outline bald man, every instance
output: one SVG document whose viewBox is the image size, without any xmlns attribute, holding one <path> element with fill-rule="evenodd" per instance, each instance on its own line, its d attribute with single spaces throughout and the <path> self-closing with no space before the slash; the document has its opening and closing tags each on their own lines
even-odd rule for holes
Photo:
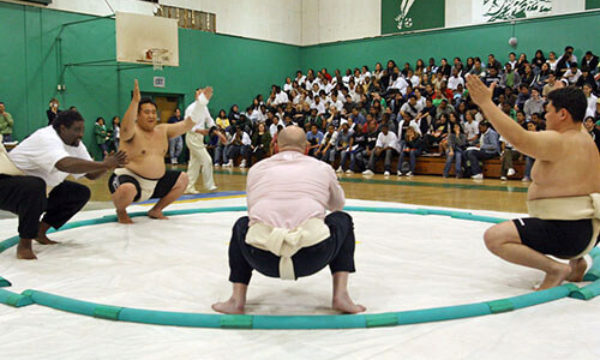
<svg viewBox="0 0 600 360">
<path fill-rule="evenodd" d="M 247 183 L 247 195 L 248 215 L 239 219 L 234 226 L 229 248 L 230 281 L 233 285 L 233 294 L 229 300 L 212 305 L 215 311 L 231 314 L 243 314 L 248 286 L 253 268 L 266 276 L 292 280 L 315 273 L 329 265 L 333 278 L 333 293 L 332 306 L 335 310 L 346 313 L 356 313 L 365 311 L 365 307 L 354 303 L 350 297 L 347 288 L 349 273 L 355 271 L 353 255 L 355 244 L 352 218 L 342 210 L 345 200 L 343 191 L 332 168 L 327 164 L 305 155 L 307 143 L 304 131 L 296 126 L 289 126 L 280 132 L 277 140 L 279 153 L 254 165 L 248 172 Z M 326 216 L 326 210 L 333 211 Z"/>
</svg>

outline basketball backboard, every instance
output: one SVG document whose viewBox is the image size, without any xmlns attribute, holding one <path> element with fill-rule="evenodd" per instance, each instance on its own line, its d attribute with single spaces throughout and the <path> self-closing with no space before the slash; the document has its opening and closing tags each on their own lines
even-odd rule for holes
<svg viewBox="0 0 600 360">
<path fill-rule="evenodd" d="M 121 62 L 143 64 L 153 64 L 152 54 L 161 56 L 161 66 L 179 66 L 178 35 L 178 24 L 176 19 L 121 12 L 116 12 L 116 47 L 117 61 Z"/>
</svg>

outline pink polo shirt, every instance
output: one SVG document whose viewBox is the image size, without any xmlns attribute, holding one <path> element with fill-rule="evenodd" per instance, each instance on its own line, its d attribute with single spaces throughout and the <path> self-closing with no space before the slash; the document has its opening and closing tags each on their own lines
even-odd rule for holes
<svg viewBox="0 0 600 360">
<path fill-rule="evenodd" d="M 331 166 L 326 163 L 294 151 L 284 151 L 259 162 L 250 168 L 247 179 L 247 200 L 250 225 L 259 222 L 275 227 L 292 229 L 312 218 L 324 219 L 327 210 L 336 211 L 343 209 L 345 201 L 344 193 Z"/>
</svg>

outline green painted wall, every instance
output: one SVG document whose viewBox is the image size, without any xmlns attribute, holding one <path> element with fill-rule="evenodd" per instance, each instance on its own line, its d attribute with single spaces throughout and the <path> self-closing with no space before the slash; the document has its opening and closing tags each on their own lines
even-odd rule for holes
<svg viewBox="0 0 600 360">
<path fill-rule="evenodd" d="M 493 52 L 500 61 L 507 60 L 509 52 L 513 51 L 517 53 L 524 52 L 531 58 L 537 49 L 543 49 L 546 55 L 550 51 L 555 51 L 560 57 L 567 43 L 574 46 L 576 56 L 580 59 L 587 49 L 591 49 L 596 53 L 600 52 L 600 40 L 593 29 L 597 29 L 600 22 L 600 11 L 582 14 L 540 19 L 525 20 L 514 25 L 514 33 L 518 40 L 518 45 L 515 49 L 508 45 L 508 39 L 513 35 L 513 26 L 508 23 L 491 24 L 410 34 L 394 35 L 361 40 L 331 43 L 306 47 L 302 48 L 302 68 L 319 68 L 326 67 L 331 74 L 336 67 L 342 70 L 366 64 L 371 70 L 378 61 L 385 65 L 388 59 L 393 59 L 401 66 L 408 61 L 413 67 L 419 57 L 426 62 L 431 55 L 439 62 L 440 58 L 445 57 L 451 62 L 453 57 L 458 56 L 464 59 L 469 56 L 478 56 L 487 62 L 487 55 Z"/>
<path fill-rule="evenodd" d="M 166 68 L 161 72 L 154 72 L 151 66 L 135 69 L 117 71 L 117 66 L 67 66 L 64 71 L 60 65 L 108 59 L 115 59 L 115 35 L 113 19 L 100 19 L 84 15 L 0 2 L 0 101 L 6 102 L 7 110 L 13 114 L 16 122 L 14 132 L 16 138 L 21 139 L 47 123 L 45 112 L 51 97 L 58 97 L 63 110 L 72 105 L 76 106 L 86 120 L 86 133 L 84 141 L 93 154 L 98 154 L 92 132 L 95 118 L 102 115 L 107 121 L 115 115 L 122 115 L 128 106 L 134 78 L 138 78 L 142 92 L 173 94 L 184 94 L 186 104 L 191 101 L 195 88 L 212 84 L 216 94 L 208 107 L 214 115 L 221 108 L 228 110 L 232 103 L 237 103 L 244 109 L 258 93 L 268 96 L 271 84 L 280 82 L 300 67 L 300 48 L 296 46 L 254 40 L 184 29 L 179 29 L 180 66 L 176 68 Z M 154 88 L 152 84 L 153 77 L 158 75 L 166 78 L 166 88 Z M 88 19 L 96 20 L 64 27 L 61 32 L 61 24 Z M 66 86 L 66 91 L 58 92 L 56 87 L 60 82 Z M 60 31 L 60 40 L 56 39 Z"/>
<path fill-rule="evenodd" d="M 492 24 L 411 34 L 387 36 L 368 39 L 301 47 L 182 29 L 179 32 L 180 68 L 167 68 L 162 72 L 154 72 L 150 66 L 139 69 L 117 71 L 116 66 L 69 66 L 64 71 L 60 64 L 74 63 L 115 58 L 114 20 L 0 2 L 0 101 L 4 101 L 16 120 L 15 137 L 21 139 L 47 123 L 45 112 L 50 97 L 58 97 L 63 109 L 75 104 L 87 120 L 85 143 L 93 153 L 98 154 L 92 134 L 94 119 L 99 115 L 108 120 L 114 115 L 123 114 L 129 102 L 133 78 L 139 78 L 142 91 L 169 94 L 184 94 L 186 103 L 190 102 L 195 87 L 211 84 L 215 89 L 215 95 L 210 107 L 212 114 L 237 102 L 243 109 L 258 92 L 267 95 L 271 84 L 279 84 L 298 69 L 327 67 L 330 71 L 366 64 L 373 66 L 378 61 L 384 62 L 391 58 L 400 64 L 407 61 L 414 65 L 417 58 L 467 56 L 485 57 L 491 51 L 504 61 L 509 51 L 526 52 L 530 58 L 537 48 L 560 53 L 566 44 L 572 44 L 579 59 L 587 49 L 600 53 L 600 41 L 593 30 L 600 21 L 600 12 L 527 20 L 516 24 L 514 31 L 519 40 L 518 48 L 512 49 L 506 42 L 513 32 L 513 26 L 509 24 Z M 152 87 L 152 78 L 157 75 L 166 76 L 166 88 L 160 89 Z M 64 27 L 58 42 L 57 38 L 62 24 L 87 19 L 97 20 Z M 66 91 L 58 92 L 55 87 L 60 83 L 66 84 Z"/>
</svg>

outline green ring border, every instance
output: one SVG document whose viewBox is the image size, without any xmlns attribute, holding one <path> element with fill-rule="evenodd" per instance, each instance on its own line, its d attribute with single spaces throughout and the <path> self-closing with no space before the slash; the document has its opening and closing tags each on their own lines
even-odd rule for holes
<svg viewBox="0 0 600 360">
<path fill-rule="evenodd" d="M 77 314 L 104 319 L 148 324 L 191 327 L 231 329 L 342 329 L 393 326 L 457 319 L 494 314 L 511 311 L 568 297 L 587 300 L 600 295 L 600 248 L 594 248 L 590 254 L 593 259 L 593 263 L 584 280 L 594 282 L 582 288 L 570 283 L 542 291 L 496 300 L 452 306 L 384 313 L 347 315 L 304 315 L 292 316 L 270 315 L 229 315 L 158 311 L 114 306 L 83 301 L 35 290 L 25 290 L 20 295 L 1 288 L 11 286 L 10 282 L 0 277 L 0 302 L 13 307 L 19 307 L 35 304 Z M 347 211 L 449 216 L 452 218 L 491 223 L 500 223 L 507 219 L 488 216 L 476 215 L 469 212 L 420 208 L 393 208 L 348 206 L 343 209 Z M 176 210 L 164 212 L 166 216 L 184 215 L 202 213 L 247 211 L 246 206 L 233 207 L 205 208 Z M 68 223 L 57 231 L 118 221 L 116 215 Z M 0 253 L 18 243 L 18 235 L 0 242 Z M 146 216 L 146 212 L 133 212 L 130 217 Z"/>
</svg>

